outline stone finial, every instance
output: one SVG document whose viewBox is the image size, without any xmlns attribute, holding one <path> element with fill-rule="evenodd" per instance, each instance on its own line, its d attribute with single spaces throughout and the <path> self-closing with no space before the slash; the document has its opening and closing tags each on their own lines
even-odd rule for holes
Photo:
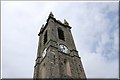
<svg viewBox="0 0 120 80">
<path fill-rule="evenodd" d="M 69 25 L 69 24 L 66 20 L 65 18 L 64 20 L 64 25 Z"/>
<path fill-rule="evenodd" d="M 52 12 L 50 12 L 49 16 L 54 17 L 54 16 Z"/>
<path fill-rule="evenodd" d="M 40 31 L 42 31 L 44 27 L 44 24 L 43 24 Z"/>
</svg>

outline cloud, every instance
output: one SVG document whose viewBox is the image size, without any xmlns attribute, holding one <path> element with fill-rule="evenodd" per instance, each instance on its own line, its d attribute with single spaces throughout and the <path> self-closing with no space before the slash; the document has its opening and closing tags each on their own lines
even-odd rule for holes
<svg viewBox="0 0 120 80">
<path fill-rule="evenodd" d="M 85 5 L 83 10 L 80 7 L 78 12 L 77 10 L 76 13 L 79 13 L 75 16 L 77 16 L 77 18 L 73 20 L 74 22 L 73 26 L 78 26 L 74 28 L 73 29 L 73 30 L 75 42 L 80 53 L 79 53 L 81 57 L 85 68 L 86 73 L 88 78 L 117 78 L 118 76 L 118 18 L 117 20 L 118 14 L 118 8 L 116 4 L 118 3 L 92 3 L 87 5 Z M 109 15 L 107 14 L 113 14 L 111 15 L 107 16 Z M 80 15 L 80 13 L 81 10 L 82 12 L 81 13 Z M 79 32 L 79 36 L 78 33 L 75 32 Z M 116 46 L 115 48 L 115 44 L 116 42 Z M 88 63 L 92 63 L 92 65 L 90 64 Z M 106 72 L 110 71 L 109 72 L 109 73 Z M 96 6 L 97 4 L 97 8 Z M 112 17 L 112 21 L 111 19 Z M 79 20 L 79 24 L 78 22 Z M 115 35 L 116 33 L 116 37 Z M 83 9 L 83 6 L 82 7 Z M 114 9 L 113 7 L 114 6 Z M 77 24 L 79 25 L 76 25 Z M 107 70 L 104 70 L 105 69 Z M 115 70 L 112 70 L 113 69 Z"/>
<path fill-rule="evenodd" d="M 101 54 L 91 53 L 88 54 L 87 52 L 86 55 L 85 53 L 83 57 L 82 55 L 82 59 L 84 64 L 86 74 L 88 78 L 117 78 L 118 76 L 118 70 L 119 64 L 118 66 L 118 61 L 116 60 L 112 62 L 107 62 L 103 56 Z"/>
<path fill-rule="evenodd" d="M 38 41 L 38 37 L 37 35 L 41 27 L 41 25 L 46 23 L 46 20 L 50 11 L 52 11 L 55 16 L 55 18 L 61 20 L 62 22 L 64 18 L 66 18 L 72 28 L 72 32 L 77 49 L 81 58 L 82 58 L 82 62 L 84 66 L 86 74 L 88 78 L 118 78 L 118 31 L 119 33 L 118 26 L 118 3 L 116 2 L 25 2 L 20 1 L 15 2 L 14 1 L 10 2 L 1 2 L 2 4 L 2 17 L 2 69 L 2 77 L 5 78 L 14 78 L 12 77 L 21 78 L 31 78 L 33 77 L 33 73 L 35 61 L 37 53 Z"/>
</svg>

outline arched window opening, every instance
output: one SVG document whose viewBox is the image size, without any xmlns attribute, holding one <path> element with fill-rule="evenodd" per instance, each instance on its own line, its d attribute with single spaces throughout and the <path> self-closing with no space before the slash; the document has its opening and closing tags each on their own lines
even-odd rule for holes
<svg viewBox="0 0 120 80">
<path fill-rule="evenodd" d="M 64 40 L 65 40 L 64 35 L 64 33 L 62 29 L 60 28 L 58 28 L 58 35 L 59 39 Z"/>
</svg>

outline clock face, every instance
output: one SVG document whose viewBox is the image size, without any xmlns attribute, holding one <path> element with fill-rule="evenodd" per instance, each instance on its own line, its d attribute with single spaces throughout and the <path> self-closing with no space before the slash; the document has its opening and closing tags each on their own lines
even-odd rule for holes
<svg viewBox="0 0 120 80">
<path fill-rule="evenodd" d="M 65 52 L 63 53 L 68 53 L 69 50 L 68 49 L 66 46 L 61 44 L 62 45 L 58 45 L 60 46 L 60 51 Z"/>
<path fill-rule="evenodd" d="M 47 48 L 45 48 L 42 55 L 43 59 L 45 57 Z"/>
</svg>

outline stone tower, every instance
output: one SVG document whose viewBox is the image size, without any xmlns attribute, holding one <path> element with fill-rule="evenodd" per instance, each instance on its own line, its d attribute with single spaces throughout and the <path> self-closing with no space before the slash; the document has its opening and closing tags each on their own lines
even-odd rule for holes
<svg viewBox="0 0 120 80">
<path fill-rule="evenodd" d="M 82 64 L 81 59 L 78 54 L 78 51 L 76 49 L 73 38 L 71 32 L 71 28 L 66 20 L 64 20 L 64 23 L 60 22 L 60 21 L 55 19 L 53 14 L 51 12 L 48 17 L 47 22 L 44 26 L 43 24 L 38 35 L 39 37 L 39 41 L 37 55 L 36 62 L 34 68 L 34 78 L 78 78 L 78 79 L 82 78 L 86 78 L 86 77 Z"/>
</svg>

